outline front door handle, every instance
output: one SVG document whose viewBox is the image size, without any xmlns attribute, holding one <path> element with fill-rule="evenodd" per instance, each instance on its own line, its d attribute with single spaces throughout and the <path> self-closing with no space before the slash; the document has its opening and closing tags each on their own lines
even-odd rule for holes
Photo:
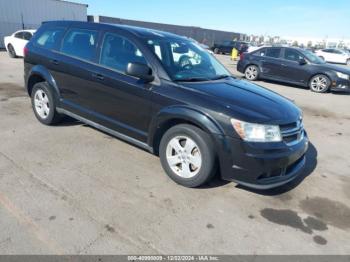
<svg viewBox="0 0 350 262">
<path fill-rule="evenodd" d="M 100 74 L 96 73 L 94 73 L 93 72 L 92 77 L 102 81 L 103 79 L 104 81 L 104 76 Z"/>
<path fill-rule="evenodd" d="M 51 62 L 51 63 L 55 65 L 59 65 L 59 61 L 55 59 L 53 59 L 49 61 Z"/>
</svg>

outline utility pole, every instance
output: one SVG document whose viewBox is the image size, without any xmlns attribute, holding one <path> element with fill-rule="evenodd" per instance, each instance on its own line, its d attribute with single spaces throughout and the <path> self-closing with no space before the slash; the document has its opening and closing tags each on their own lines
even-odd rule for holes
<svg viewBox="0 0 350 262">
<path fill-rule="evenodd" d="M 22 30 L 26 29 L 24 27 L 24 23 L 23 14 L 21 11 L 21 16 Z"/>
</svg>

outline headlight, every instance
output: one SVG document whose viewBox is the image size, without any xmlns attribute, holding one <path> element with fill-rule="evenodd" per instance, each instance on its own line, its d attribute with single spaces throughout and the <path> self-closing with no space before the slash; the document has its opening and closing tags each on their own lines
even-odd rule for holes
<svg viewBox="0 0 350 262">
<path fill-rule="evenodd" d="M 279 126 L 271 125 L 266 125 L 249 123 L 234 119 L 231 119 L 231 124 L 232 122 L 233 127 L 238 134 L 243 140 L 251 142 L 280 142 L 283 140 L 282 139 Z"/>
<path fill-rule="evenodd" d="M 344 79 L 349 80 L 349 75 L 339 72 L 336 72 L 336 75 L 340 78 Z"/>
</svg>

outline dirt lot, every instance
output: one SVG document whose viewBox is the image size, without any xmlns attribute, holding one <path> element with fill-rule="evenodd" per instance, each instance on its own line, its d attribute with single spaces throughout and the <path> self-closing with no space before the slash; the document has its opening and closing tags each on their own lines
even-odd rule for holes
<svg viewBox="0 0 350 262">
<path fill-rule="evenodd" d="M 233 183 L 225 183 L 217 180 L 200 189 L 186 189 L 175 184 L 163 173 L 157 157 L 80 123 L 68 122 L 56 127 L 43 126 L 35 118 L 31 110 L 30 101 L 23 88 L 23 63 L 21 59 L 10 59 L 1 51 L 0 59 L 0 254 L 7 254 L 140 254 L 172 253 L 179 254 L 350 254 L 350 143 L 350 96 L 343 94 L 315 94 L 305 89 L 273 83 L 256 82 L 293 100 L 304 110 L 305 125 L 312 143 L 308 155 L 307 167 L 303 179 L 281 189 L 264 192 L 254 192 Z M 221 60 L 236 74 L 233 64 L 228 57 L 220 56 Z"/>
</svg>

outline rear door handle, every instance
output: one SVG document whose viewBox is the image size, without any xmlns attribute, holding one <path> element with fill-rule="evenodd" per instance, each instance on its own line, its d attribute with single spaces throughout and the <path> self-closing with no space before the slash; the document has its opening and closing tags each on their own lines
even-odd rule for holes
<svg viewBox="0 0 350 262">
<path fill-rule="evenodd" d="M 59 61 L 55 59 L 53 59 L 49 61 L 51 62 L 51 63 L 55 65 L 59 65 Z"/>
<path fill-rule="evenodd" d="M 104 76 L 100 74 L 96 73 L 94 73 L 93 72 L 92 77 L 102 81 L 103 79 L 104 81 Z"/>
</svg>

